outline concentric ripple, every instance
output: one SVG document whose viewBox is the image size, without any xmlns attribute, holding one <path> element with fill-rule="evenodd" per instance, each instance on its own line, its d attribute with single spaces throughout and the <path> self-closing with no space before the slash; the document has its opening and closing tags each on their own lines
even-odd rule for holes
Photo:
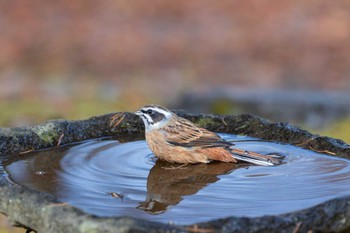
<svg viewBox="0 0 350 233">
<path fill-rule="evenodd" d="M 156 160 L 144 141 L 137 141 L 122 143 L 114 140 L 91 141 L 70 147 L 48 150 L 26 155 L 19 160 L 4 162 L 5 170 L 12 181 L 41 191 L 45 191 L 56 195 L 61 201 L 69 203 L 89 213 L 100 216 L 131 216 L 156 221 L 186 224 L 230 216 L 256 216 L 280 214 L 307 208 L 333 198 L 350 195 L 350 161 L 321 154 L 290 145 L 267 142 L 233 135 L 221 134 L 226 140 L 235 140 L 236 147 L 262 153 L 278 153 L 286 156 L 286 163 L 275 167 L 247 166 L 247 164 L 215 163 L 185 166 L 173 165 Z"/>
</svg>

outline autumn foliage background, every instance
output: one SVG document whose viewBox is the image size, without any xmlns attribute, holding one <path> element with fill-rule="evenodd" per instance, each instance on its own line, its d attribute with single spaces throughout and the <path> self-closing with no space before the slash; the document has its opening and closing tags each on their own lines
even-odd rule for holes
<svg viewBox="0 0 350 233">
<path fill-rule="evenodd" d="M 79 118 L 116 111 L 134 110 L 145 103 L 173 103 L 184 93 L 202 89 L 221 87 L 268 89 L 301 89 L 306 90 L 350 91 L 350 0 L 317 0 L 295 1 L 278 0 L 262 1 L 251 0 L 239 1 L 182 0 L 172 1 L 153 0 L 149 1 L 121 0 L 116 1 L 68 0 L 51 1 L 41 0 L 20 0 L 8 1 L 0 1 L 0 90 L 1 126 L 14 126 L 38 123 L 51 118 Z"/>
<path fill-rule="evenodd" d="M 273 0 L 269 1 L 224 1 L 195 0 L 163 1 L 159 0 L 147 1 L 102 1 L 78 0 L 74 1 L 16 0 L 18 1 L 0 1 L 0 101 L 27 100 L 40 100 L 55 108 L 55 114 L 64 116 L 76 99 L 88 101 L 96 99 L 128 103 L 116 105 L 131 109 L 151 100 L 162 102 L 176 99 L 181 93 L 195 89 L 222 86 L 266 88 L 288 88 L 342 90 L 350 90 L 350 2 L 345 0 L 332 1 L 320 0 L 296 1 Z"/>
</svg>

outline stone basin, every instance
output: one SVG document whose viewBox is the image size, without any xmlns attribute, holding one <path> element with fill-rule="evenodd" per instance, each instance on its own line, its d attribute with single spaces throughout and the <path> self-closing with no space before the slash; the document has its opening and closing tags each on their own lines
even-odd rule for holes
<svg viewBox="0 0 350 233">
<path fill-rule="evenodd" d="M 310 208 L 294 212 L 274 216 L 250 217 L 239 217 L 235 216 L 187 225 L 176 225 L 144 220 L 133 217 L 100 217 L 88 214 L 69 204 L 61 202 L 54 196 L 45 192 L 40 192 L 14 183 L 2 172 L 0 183 L 0 211 L 9 217 L 12 223 L 39 232 L 310 232 L 345 232 L 350 230 L 350 195 L 330 200 Z M 139 118 L 131 113 L 126 113 L 123 121 L 115 128 L 110 127 L 110 120 L 114 113 L 79 121 L 53 120 L 43 124 L 31 127 L 23 127 L 0 130 L 0 169 L 5 160 L 23 155 L 32 151 L 56 147 L 91 139 L 110 137 L 126 138 L 143 136 L 143 125 Z M 252 137 L 294 145 L 346 159 L 350 159 L 350 146 L 340 140 L 327 137 L 321 137 L 295 127 L 287 123 L 274 123 L 258 117 L 249 115 L 227 116 L 193 114 L 176 112 L 181 116 L 190 120 L 200 126 L 216 132 L 245 135 Z"/>
</svg>

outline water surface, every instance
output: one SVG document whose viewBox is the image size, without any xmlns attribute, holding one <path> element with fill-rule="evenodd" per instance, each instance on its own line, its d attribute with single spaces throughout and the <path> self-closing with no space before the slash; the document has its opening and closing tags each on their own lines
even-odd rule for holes
<svg viewBox="0 0 350 233">
<path fill-rule="evenodd" d="M 102 140 L 85 142 L 79 145 L 47 150 L 21 156 L 20 159 L 4 161 L 4 167 L 8 176 L 12 181 L 34 189 L 51 193 L 58 197 L 63 202 L 67 202 L 89 213 L 101 216 L 131 216 L 156 221 L 186 224 L 232 216 L 256 216 L 280 214 L 307 208 L 333 198 L 350 194 L 350 161 L 317 153 L 290 145 L 261 141 L 250 138 L 224 134 L 220 135 L 229 140 L 235 140 L 237 147 L 244 149 L 262 153 L 278 153 L 286 156 L 285 164 L 273 167 L 250 166 L 246 164 L 218 163 L 202 164 L 186 166 L 173 165 L 156 160 L 144 140 L 123 143 L 113 140 Z"/>
</svg>

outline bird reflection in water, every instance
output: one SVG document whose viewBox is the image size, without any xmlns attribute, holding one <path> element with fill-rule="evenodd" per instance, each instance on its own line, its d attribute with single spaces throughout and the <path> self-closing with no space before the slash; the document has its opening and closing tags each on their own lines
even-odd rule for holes
<svg viewBox="0 0 350 233">
<path fill-rule="evenodd" d="M 185 196 L 194 194 L 211 183 L 214 183 L 221 179 L 218 176 L 230 173 L 239 168 L 245 167 L 248 165 L 239 165 L 232 163 L 213 162 L 208 164 L 197 164 L 187 165 L 173 164 L 159 160 L 157 160 L 150 172 L 147 179 L 147 196 L 145 201 L 141 202 L 137 208 L 141 209 L 152 214 L 160 214 L 165 212 L 169 206 L 174 206 L 181 202 Z"/>
</svg>

